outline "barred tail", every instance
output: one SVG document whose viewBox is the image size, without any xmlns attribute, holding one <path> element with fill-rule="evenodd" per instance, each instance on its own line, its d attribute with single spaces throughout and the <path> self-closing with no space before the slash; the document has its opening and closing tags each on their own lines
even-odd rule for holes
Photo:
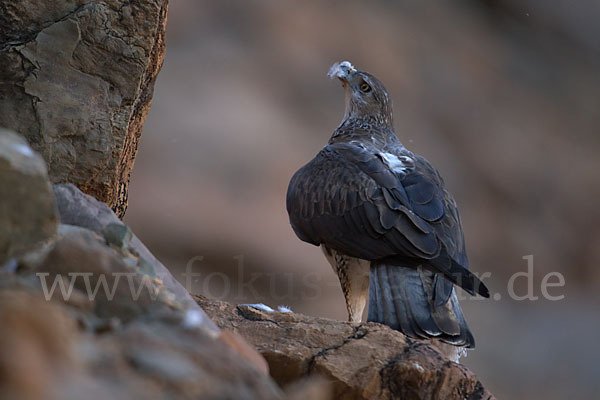
<svg viewBox="0 0 600 400">
<path fill-rule="evenodd" d="M 420 267 L 418 269 L 403 267 L 386 263 L 375 263 L 371 264 L 370 278 L 368 321 L 382 323 L 402 332 L 406 335 L 414 338 L 431 339 L 438 339 L 449 344 L 471 348 L 475 346 L 474 339 L 468 327 L 457 298 L 452 284 L 441 276 L 425 270 Z"/>
</svg>

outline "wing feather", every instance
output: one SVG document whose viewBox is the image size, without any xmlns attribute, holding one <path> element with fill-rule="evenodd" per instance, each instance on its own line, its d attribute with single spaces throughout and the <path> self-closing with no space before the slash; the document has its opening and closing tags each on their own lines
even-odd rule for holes
<svg viewBox="0 0 600 400">
<path fill-rule="evenodd" d="M 290 183 L 287 195 L 287 207 L 292 226 L 300 239 L 316 245 L 325 244 L 329 247 L 350 256 L 370 260 L 392 258 L 417 265 L 421 262 L 430 263 L 435 270 L 443 274 L 455 274 L 468 266 L 460 220 L 455 202 L 445 189 L 441 177 L 425 159 L 401 149 L 397 149 L 397 154 L 381 153 L 376 148 L 357 142 L 328 145 L 309 163 L 296 172 Z M 438 298 L 447 299 L 450 287 L 445 284 L 434 289 Z M 398 168 L 401 159 L 410 159 L 409 168 Z M 469 290 L 474 285 L 472 275 L 467 271 Z M 394 165 L 390 167 L 389 158 L 393 157 Z M 444 262 L 436 262 L 439 256 Z"/>
</svg>

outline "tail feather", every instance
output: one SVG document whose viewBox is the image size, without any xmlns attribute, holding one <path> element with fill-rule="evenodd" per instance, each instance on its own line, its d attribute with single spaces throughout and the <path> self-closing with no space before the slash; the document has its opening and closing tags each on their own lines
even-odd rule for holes
<svg viewBox="0 0 600 400">
<path fill-rule="evenodd" d="M 421 280 L 427 294 L 431 294 L 433 306 L 432 309 L 432 316 L 440 330 L 450 336 L 456 336 L 460 334 L 460 326 L 457 318 L 450 301 L 451 296 L 455 293 L 453 284 L 440 274 L 436 273 L 420 268 L 419 273 Z"/>
<path fill-rule="evenodd" d="M 390 285 L 388 283 L 388 277 L 386 268 L 372 268 L 370 273 L 369 304 L 369 311 L 368 320 L 382 323 L 389 326 L 394 329 L 404 332 L 412 336 L 417 336 L 411 325 L 407 307 L 397 308 L 394 303 Z"/>
<path fill-rule="evenodd" d="M 464 326 L 464 339 L 462 338 L 460 339 L 467 343 L 466 348 L 475 348 L 475 341 L 473 336 L 471 332 L 468 327 L 467 323 L 459 303 L 459 301 L 455 293 L 452 294 L 451 301 L 453 311 L 456 316 L 460 326 L 461 326 L 461 331 Z"/>
<path fill-rule="evenodd" d="M 392 287 L 388 284 L 380 284 L 382 283 L 389 282 L 389 279 L 386 268 L 382 268 L 378 271 L 380 280 L 379 291 L 381 297 L 382 313 L 389 326 L 397 329 L 400 320 L 403 316 L 398 314 L 395 307 L 394 302 L 394 297 L 392 291 Z"/>
<path fill-rule="evenodd" d="M 459 346 L 474 347 L 474 339 L 469 329 L 459 304 L 453 287 L 441 282 L 442 276 L 436 278 L 437 274 L 422 269 L 403 267 L 387 263 L 372 263 L 371 270 L 368 321 L 382 323 L 402 332 L 409 337 L 430 339 L 435 338 L 447 343 Z M 443 304 L 439 304 L 442 298 L 446 300 Z"/>
<path fill-rule="evenodd" d="M 432 316 L 435 321 L 436 325 L 440 328 L 441 331 L 450 336 L 459 336 L 461 331 L 461 327 L 457 316 L 454 310 L 453 304 L 449 300 L 449 302 L 443 305 L 438 307 L 434 307 L 432 312 Z M 451 295 L 456 295 L 453 291 Z"/>
<path fill-rule="evenodd" d="M 369 320 L 372 313 L 373 320 L 380 321 L 385 321 L 382 302 L 381 290 L 379 286 L 378 270 L 374 270 L 372 269 L 370 273 L 369 302 Z"/>
<path fill-rule="evenodd" d="M 385 267 L 388 271 L 388 281 L 394 295 L 394 302 L 396 310 L 403 308 L 404 302 L 408 303 L 409 321 L 417 334 L 422 337 L 435 336 L 439 336 L 440 332 L 431 315 L 429 309 L 428 298 L 417 270 L 405 268 L 399 269 L 397 267 L 386 265 Z"/>
<path fill-rule="evenodd" d="M 442 306 L 447 303 L 451 296 L 453 292 L 453 283 L 446 279 L 440 274 L 435 274 L 433 284 L 433 295 L 434 307 L 438 307 Z"/>
</svg>

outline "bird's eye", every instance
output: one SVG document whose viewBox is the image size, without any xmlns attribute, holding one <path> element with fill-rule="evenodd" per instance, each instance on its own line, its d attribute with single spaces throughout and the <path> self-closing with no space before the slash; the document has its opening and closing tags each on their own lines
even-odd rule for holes
<svg viewBox="0 0 600 400">
<path fill-rule="evenodd" d="M 363 82 L 360 86 L 359 88 L 361 92 L 366 93 L 367 93 L 372 90 L 371 89 L 370 85 L 369 85 L 365 82 Z"/>
</svg>

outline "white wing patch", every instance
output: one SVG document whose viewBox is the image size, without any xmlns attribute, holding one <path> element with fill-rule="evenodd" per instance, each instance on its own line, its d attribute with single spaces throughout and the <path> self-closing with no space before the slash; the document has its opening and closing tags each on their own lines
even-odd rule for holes
<svg viewBox="0 0 600 400">
<path fill-rule="evenodd" d="M 380 152 L 379 155 L 388 167 L 393 171 L 397 173 L 406 173 L 410 171 L 413 167 L 414 163 L 413 159 L 407 156 L 401 156 L 399 157 L 393 154 L 385 152 Z"/>
</svg>

